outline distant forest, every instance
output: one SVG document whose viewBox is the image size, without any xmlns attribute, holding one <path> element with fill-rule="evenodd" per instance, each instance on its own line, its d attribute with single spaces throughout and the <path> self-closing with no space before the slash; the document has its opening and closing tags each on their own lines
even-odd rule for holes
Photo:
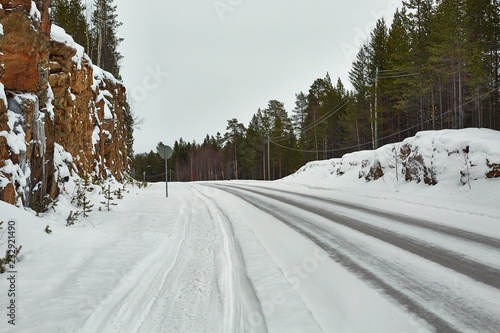
<svg viewBox="0 0 500 333">
<path fill-rule="evenodd" d="M 341 80 L 332 81 L 329 74 L 315 80 L 308 91 L 296 93 L 296 107 L 288 113 L 281 101 L 270 100 L 266 108 L 257 110 L 249 124 L 245 125 L 234 119 L 228 120 L 226 133 L 206 136 L 203 142 L 187 142 L 181 138 L 173 144 L 174 154 L 170 161 L 169 179 L 175 181 L 190 181 L 236 179 L 278 179 L 294 172 L 307 161 L 337 157 L 349 152 L 376 148 L 388 143 L 399 141 L 422 130 L 456 129 L 467 127 L 484 127 L 500 130 L 500 7 L 497 0 L 408 0 L 394 15 L 392 23 L 389 27 L 383 18 L 379 20 L 367 41 L 360 49 L 349 73 L 349 80 L 354 90 L 348 91 Z M 134 155 L 133 164 L 138 179 L 145 174 L 148 181 L 165 180 L 164 161 L 154 152 Z M 95 60 L 99 57 L 99 40 L 91 33 L 92 41 L 86 44 Z M 56 0 L 52 2 L 81 2 L 78 0 Z M 98 14 L 93 14 L 92 21 L 98 22 Z M 96 32 L 98 27 L 95 22 L 93 28 Z M 103 54 L 101 61 L 108 56 Z"/>
</svg>

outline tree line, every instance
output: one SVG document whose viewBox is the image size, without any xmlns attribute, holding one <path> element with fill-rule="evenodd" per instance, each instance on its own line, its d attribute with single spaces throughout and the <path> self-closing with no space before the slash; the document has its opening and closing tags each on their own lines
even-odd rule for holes
<svg viewBox="0 0 500 333">
<path fill-rule="evenodd" d="M 348 152 L 376 148 L 387 143 L 399 141 L 422 130 L 457 129 L 467 127 L 484 127 L 500 130 L 500 7 L 497 0 L 407 0 L 395 13 L 390 27 L 383 19 L 378 20 L 367 41 L 360 49 L 349 73 L 352 90 L 347 90 L 340 79 L 333 83 L 329 74 L 314 81 L 307 92 L 297 92 L 295 107 L 289 114 L 280 101 L 271 100 L 265 109 L 259 109 L 246 126 L 235 119 L 228 120 L 226 134 L 207 135 L 202 143 L 188 142 L 181 139 L 175 142 L 169 175 L 174 180 L 183 181 L 237 179 L 278 179 L 291 173 L 308 161 L 338 157 Z M 136 155 L 134 162 L 136 169 L 142 173 L 149 167 L 147 174 L 157 175 L 158 180 L 165 179 L 162 161 L 158 170 L 154 170 L 152 159 L 160 158 L 154 153 Z"/>
<path fill-rule="evenodd" d="M 82 0 L 51 0 L 51 19 L 53 23 L 63 28 L 73 38 L 75 42 L 84 47 L 86 52 L 90 57 L 93 64 L 109 72 L 116 78 L 121 80 L 120 67 L 120 62 L 123 57 L 118 50 L 118 46 L 123 40 L 118 34 L 118 28 L 123 24 L 118 20 L 117 7 L 112 0 L 94 0 L 91 6 L 87 7 Z M 126 100 L 125 105 L 125 122 L 128 134 L 127 143 L 128 156 L 133 156 L 133 134 L 136 121 L 130 106 Z"/>
<path fill-rule="evenodd" d="M 87 54 L 91 57 L 93 64 L 109 72 L 118 79 L 121 79 L 119 62 L 123 57 L 118 50 L 118 46 L 123 40 L 123 38 L 118 37 L 117 30 L 122 24 L 117 18 L 116 10 L 117 6 L 113 4 L 113 0 L 94 0 L 91 6 L 87 7 L 82 0 L 52 0 L 51 5 L 51 16 L 53 23 L 65 29 L 68 34 L 79 44 L 85 48 Z"/>
</svg>

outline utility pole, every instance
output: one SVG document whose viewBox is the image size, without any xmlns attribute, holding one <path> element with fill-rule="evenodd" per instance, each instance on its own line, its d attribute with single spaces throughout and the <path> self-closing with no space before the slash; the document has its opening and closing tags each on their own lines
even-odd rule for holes
<svg viewBox="0 0 500 333">
<path fill-rule="evenodd" d="M 235 140 L 235 144 L 234 142 L 235 148 L 235 153 L 234 151 L 235 157 L 235 165 L 234 170 L 235 174 L 235 177 L 238 181 L 238 168 L 237 153 L 236 138 Z"/>
<path fill-rule="evenodd" d="M 169 157 L 168 156 L 168 146 L 164 146 L 163 149 L 164 149 L 165 159 L 165 171 L 166 189 L 166 196 L 168 199 L 168 162 L 167 162 Z"/>
<path fill-rule="evenodd" d="M 268 159 L 267 157 L 268 161 L 268 167 L 267 165 L 268 171 L 268 180 L 271 180 L 270 169 L 270 134 L 268 134 Z"/>
<path fill-rule="evenodd" d="M 461 67 L 459 64 L 459 127 L 460 129 L 464 128 L 464 117 L 463 104 L 462 85 L 462 74 Z"/>
<path fill-rule="evenodd" d="M 374 111 L 374 149 L 378 149 L 378 112 L 377 108 L 378 104 L 378 83 L 379 71 L 379 67 L 376 68 L 375 87 L 375 92 Z"/>
</svg>

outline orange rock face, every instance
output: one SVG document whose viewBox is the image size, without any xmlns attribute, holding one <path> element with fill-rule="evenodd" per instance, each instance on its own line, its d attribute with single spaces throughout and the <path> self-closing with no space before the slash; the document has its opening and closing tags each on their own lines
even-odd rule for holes
<svg viewBox="0 0 500 333">
<path fill-rule="evenodd" d="M 23 204 L 41 212 L 58 195 L 61 184 L 54 161 L 55 146 L 59 145 L 74 158 L 71 170 L 77 170 L 79 175 L 105 178 L 111 174 L 120 181 L 128 170 L 126 139 L 125 112 L 126 94 L 124 86 L 110 75 L 93 66 L 88 57 L 76 60 L 77 49 L 60 41 L 50 40 L 51 25 L 48 13 L 49 0 L 36 0 L 37 14 L 31 17 L 31 0 L 1 0 L 0 20 L 5 35 L 0 35 L 0 81 L 4 86 L 7 100 L 0 98 L 0 186 L 0 200 L 15 204 L 21 198 Z M 8 140 L 18 140 L 22 134 L 25 145 L 20 148 L 8 144 Z M 10 172 L 2 169 L 8 163 Z M 16 129 L 10 128 L 9 121 Z"/>
<path fill-rule="evenodd" d="M 45 70 L 49 48 L 49 31 L 45 31 L 41 29 L 42 22 L 34 20 L 29 16 L 31 5 L 31 1 L 0 1 L 4 9 L 1 20 L 4 30 L 4 35 L 0 43 L 1 47 L 1 51 L 4 55 L 3 60 L 5 71 L 2 78 L 2 82 L 7 90 L 12 90 L 27 91 L 34 92 L 44 87 L 39 86 L 44 83 Z"/>
</svg>

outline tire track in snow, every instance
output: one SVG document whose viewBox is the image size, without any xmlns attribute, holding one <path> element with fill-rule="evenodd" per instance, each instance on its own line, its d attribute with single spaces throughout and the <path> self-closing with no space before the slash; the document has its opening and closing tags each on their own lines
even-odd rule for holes
<svg viewBox="0 0 500 333">
<path fill-rule="evenodd" d="M 228 323 L 225 319 L 225 311 L 218 282 L 216 278 L 219 271 L 223 269 L 225 262 L 221 262 L 218 254 L 220 250 L 219 231 L 214 224 L 208 210 L 192 188 L 190 194 L 184 196 L 184 201 L 189 203 L 189 207 L 186 222 L 187 231 L 185 240 L 177 255 L 180 258 L 167 277 L 165 282 L 156 294 L 155 299 L 142 324 L 138 329 L 139 332 L 151 332 L 155 331 L 170 332 L 219 331 L 225 331 Z"/>
<path fill-rule="evenodd" d="M 264 333 L 268 331 L 265 322 L 257 324 L 248 322 L 248 313 L 257 313 L 263 315 L 261 307 L 258 303 L 255 291 L 246 273 L 242 254 L 233 231 L 230 219 L 226 216 L 224 212 L 213 198 L 196 188 L 196 194 L 204 203 L 213 221 L 216 221 L 220 228 L 223 246 L 221 254 L 225 257 L 224 261 L 228 264 L 223 266 L 219 281 L 221 293 L 224 299 L 224 308 L 225 312 L 224 321 L 225 332 L 255 332 Z"/>
<path fill-rule="evenodd" d="M 115 288 L 109 291 L 108 295 L 96 305 L 92 313 L 77 331 L 82 333 L 91 332 L 135 332 L 145 319 L 154 299 L 154 295 L 158 287 L 165 284 L 166 277 L 176 264 L 179 259 L 178 254 L 186 236 L 186 221 L 182 221 L 183 212 L 187 210 L 187 206 L 181 206 L 179 217 L 176 223 L 176 230 L 171 237 L 165 238 L 153 253 L 143 260 L 126 275 L 120 279 Z M 174 259 L 170 262 L 162 260 L 168 253 Z"/>
<path fill-rule="evenodd" d="M 230 223 L 212 199 L 202 194 L 195 187 L 188 187 L 188 192 L 183 192 L 179 201 L 184 203 L 178 216 L 175 229 L 171 236 L 163 240 L 157 249 L 121 279 L 96 306 L 93 312 L 79 329 L 79 332 L 182 332 L 256 332 L 255 328 L 250 327 L 244 315 L 248 311 L 262 311 L 247 305 L 245 297 L 257 297 L 240 291 L 244 273 L 244 265 L 230 228 Z M 260 326 L 258 332 L 266 332 L 265 326 Z M 242 288 L 248 291 L 252 287 Z"/>
<path fill-rule="evenodd" d="M 457 253 L 432 244 L 414 239 L 392 231 L 363 222 L 359 220 L 321 208 L 312 206 L 296 200 L 292 200 L 281 196 L 243 188 L 236 186 L 233 187 L 279 201 L 310 212 L 347 227 L 378 239 L 429 260 L 455 271 L 500 290 L 500 270 L 489 266 L 485 264 L 467 259 Z M 472 234 L 464 231 L 459 237 L 465 239 L 470 242 L 476 242 L 483 245 L 487 245 L 496 250 L 500 250 L 500 246 L 495 245 L 499 240 Z M 451 234 L 444 230 L 438 230 L 442 233 L 452 235 L 461 231 L 455 228 Z M 394 220 L 395 218 L 392 214 L 386 213 L 376 212 Z M 406 222 L 406 218 L 400 217 L 399 221 Z M 414 219 L 412 223 L 417 224 Z M 375 210 L 369 210 L 374 213 Z"/>
<path fill-rule="evenodd" d="M 466 304 L 462 304 L 461 299 L 455 298 L 456 303 L 450 305 L 450 309 L 446 309 L 447 312 L 451 311 L 452 315 L 444 316 L 436 314 L 433 307 L 426 302 L 444 301 L 438 297 L 449 297 L 446 293 L 430 289 L 423 285 L 412 276 L 406 276 L 400 272 L 399 277 L 404 286 L 404 281 L 409 281 L 408 287 L 403 287 L 396 285 L 391 285 L 387 278 L 376 273 L 384 270 L 398 274 L 394 267 L 394 263 L 385 263 L 370 253 L 365 252 L 359 247 L 345 239 L 332 235 L 331 231 L 323 229 L 281 207 L 274 206 L 269 203 L 270 196 L 268 194 L 254 193 L 268 198 L 267 202 L 257 199 L 255 195 L 249 196 L 244 194 L 249 189 L 237 189 L 224 186 L 213 186 L 237 196 L 281 221 L 299 233 L 313 241 L 330 254 L 331 258 L 340 263 L 372 285 L 383 290 L 388 295 L 414 313 L 434 326 L 438 332 L 459 332 L 460 330 L 457 326 L 457 319 L 461 323 L 458 327 L 467 327 L 472 331 L 479 328 L 483 331 L 495 332 L 492 328 L 498 326 L 498 320 L 471 307 Z M 297 208 L 305 210 L 310 213 L 322 216 L 321 214 L 317 214 L 316 210 L 299 203 Z M 374 261 L 367 264 L 358 258 L 370 258 Z M 420 296 L 415 299 L 415 295 L 407 294 L 407 290 L 415 292 Z M 297 202 L 286 202 L 289 206 L 297 206 Z M 379 271 L 371 271 L 370 266 L 378 267 Z M 272 198 L 284 202 L 283 198 Z M 329 215 L 331 221 L 338 222 L 331 219 L 333 215 Z M 453 300 L 445 299 L 448 303 Z M 356 257 L 351 255 L 357 252 Z"/>
<path fill-rule="evenodd" d="M 281 194 L 285 193 L 297 197 L 306 198 L 325 203 L 335 206 L 342 207 L 357 211 L 362 211 L 370 214 L 371 215 L 381 217 L 385 219 L 399 223 L 423 228 L 454 237 L 463 239 L 470 242 L 474 242 L 500 251 L 500 239 L 498 239 L 475 233 L 452 227 L 438 224 L 433 222 L 417 219 L 411 217 L 381 210 L 370 207 L 339 200 L 331 199 L 284 190 L 276 190 L 276 189 L 252 185 L 238 186 L 231 185 L 233 187 L 243 189 L 249 188 L 260 189 L 261 191 L 254 190 L 253 192 L 265 195 L 267 194 L 261 190 L 275 192 L 273 193 Z"/>
</svg>

